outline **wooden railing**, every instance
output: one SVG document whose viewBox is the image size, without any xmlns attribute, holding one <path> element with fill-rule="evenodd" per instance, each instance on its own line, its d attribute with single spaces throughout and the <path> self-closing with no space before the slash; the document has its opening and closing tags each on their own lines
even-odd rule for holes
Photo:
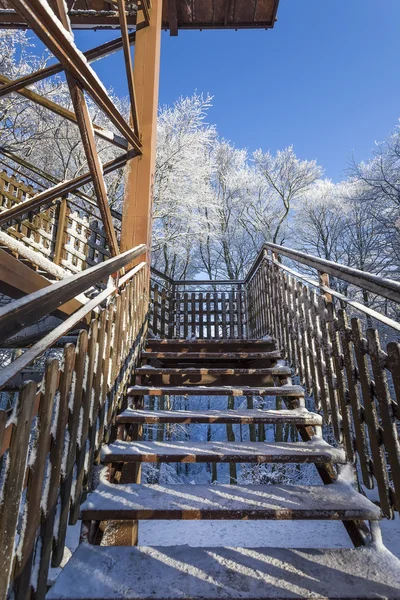
<svg viewBox="0 0 400 600">
<path fill-rule="evenodd" d="M 39 211 L 28 212 L 26 216 L 10 225 L 3 226 L 0 236 L 0 245 L 12 251 L 14 255 L 34 264 L 47 273 L 47 277 L 60 279 L 71 273 L 77 273 L 95 264 L 102 262 L 111 256 L 107 244 L 105 232 L 97 206 L 88 196 L 81 194 L 80 195 L 56 198 L 50 207 Z M 35 194 L 37 190 L 3 170 L 0 174 L 0 213 L 18 204 L 22 203 Z M 120 214 L 112 211 L 117 234 L 120 228 Z M 84 203 L 79 197 L 84 196 Z"/>
<path fill-rule="evenodd" d="M 151 293 L 151 303 L 149 329 L 155 336 L 171 338 L 228 339 L 241 339 L 247 337 L 247 323 L 245 290 L 241 281 L 221 280 L 212 281 L 190 280 L 173 280 L 152 268 Z"/>
<path fill-rule="evenodd" d="M 63 558 L 67 526 L 78 522 L 80 501 L 91 487 L 93 465 L 97 462 L 101 443 L 115 438 L 114 417 L 124 405 L 124 393 L 132 371 L 137 362 L 147 330 L 148 292 L 148 266 L 141 263 L 119 278 L 115 277 L 107 286 L 58 327 L 0 371 L 0 390 L 8 385 L 30 365 L 42 357 L 48 348 L 54 349 L 46 362 L 41 382 L 26 381 L 17 393 L 11 411 L 0 410 L 0 598 L 12 597 L 43 599 L 46 593 L 49 565 L 58 566 Z M 0 322 L 5 323 L 10 315 L 27 314 L 24 325 L 34 322 L 34 303 L 39 310 L 44 304 L 49 313 L 72 293 L 83 293 L 95 275 L 99 281 L 130 263 L 145 251 L 142 245 L 71 278 L 69 283 L 59 282 L 11 304 L 0 310 Z M 76 341 L 55 349 L 55 343 L 71 330 Z M 76 332 L 77 325 L 86 321 L 90 324 Z M 10 330 L 4 329 L 3 334 L 8 335 Z"/>
<path fill-rule="evenodd" d="M 343 443 L 349 459 L 357 464 L 360 481 L 367 489 L 377 487 L 380 505 L 385 516 L 391 519 L 395 510 L 400 511 L 400 351 L 399 339 L 400 324 L 392 318 L 389 311 L 383 314 L 359 300 L 358 295 L 365 299 L 365 292 L 377 295 L 391 304 L 393 315 L 396 315 L 400 299 L 400 283 L 396 282 L 273 244 L 266 244 L 246 279 L 249 319 L 249 337 L 258 338 L 270 333 L 277 339 L 285 355 L 314 399 L 316 408 L 322 411 L 325 423 L 330 426 L 338 443 Z M 384 350 L 381 346 L 380 328 L 389 340 Z M 307 267 L 307 274 L 292 265 L 293 261 Z M 347 295 L 340 291 L 343 286 L 347 291 Z M 284 264 L 285 259 L 290 259 L 291 264 Z M 313 279 L 310 269 L 317 274 Z"/>
</svg>

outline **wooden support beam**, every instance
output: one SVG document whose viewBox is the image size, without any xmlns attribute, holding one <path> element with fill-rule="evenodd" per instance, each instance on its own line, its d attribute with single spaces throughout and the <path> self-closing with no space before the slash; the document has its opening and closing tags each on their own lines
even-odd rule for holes
<svg viewBox="0 0 400 600">
<path fill-rule="evenodd" d="M 73 112 L 49 99 L 26 88 L 22 88 L 17 91 L 18 94 L 28 99 L 73 123 L 77 125 L 77 120 L 76 116 Z M 93 124 L 94 134 L 103 139 L 125 150 L 127 149 L 128 145 L 126 140 L 110 131 L 108 131 L 98 125 Z M 12 81 L 7 77 L 0 74 L 0 82 L 7 83 Z"/>
<path fill-rule="evenodd" d="M 23 76 L 13 81 L 9 80 L 9 83 L 4 83 L 0 88 L 0 98 L 5 96 L 13 92 L 16 92 L 26 87 L 44 79 L 55 75 L 63 71 L 64 69 L 63 65 L 59 62 L 29 74 Z M 123 44 L 122 37 L 119 37 L 89 50 L 83 53 L 88 62 L 91 62 L 109 55 L 123 48 Z M 129 44 L 132 45 L 135 43 L 136 32 L 131 32 L 129 35 Z"/>
<path fill-rule="evenodd" d="M 133 72 L 132 60 L 129 41 L 127 19 L 125 11 L 125 0 L 117 0 L 123 45 L 124 56 L 126 69 L 126 73 L 131 107 L 131 121 L 135 132 L 140 140 L 139 120 L 138 122 L 135 87 Z"/>
<path fill-rule="evenodd" d="M 18 299 L 26 295 L 31 294 L 52 284 L 53 283 L 24 264 L 4 250 L 0 249 L 0 292 L 14 299 Z M 60 306 L 54 314 L 58 317 L 65 318 L 71 315 L 83 305 L 75 299 L 73 299 Z"/>
<path fill-rule="evenodd" d="M 51 284 L 48 289 L 40 290 L 27 296 L 0 309 L 0 342 L 14 335 L 19 331 L 37 322 L 43 317 L 57 309 L 66 301 L 71 300 L 88 289 L 116 273 L 136 258 L 144 255 L 146 249 L 144 245 L 140 245 L 130 250 L 96 265 L 77 274 Z"/>
<path fill-rule="evenodd" d="M 58 265 L 59 265 L 61 261 L 64 238 L 66 219 L 68 206 L 66 196 L 61 201 L 58 212 L 58 222 L 56 238 L 55 243 L 54 253 L 54 257 L 53 262 Z"/>
<path fill-rule="evenodd" d="M 178 28 L 177 11 L 176 0 L 167 0 L 168 2 L 168 18 L 170 31 L 170 35 L 173 36 L 178 36 Z"/>
<path fill-rule="evenodd" d="M 0 225 L 8 222 L 23 214 L 50 203 L 54 200 L 74 191 L 80 187 L 91 182 L 91 174 L 88 172 L 78 177 L 58 184 L 53 187 L 43 191 L 23 202 L 16 204 L 11 208 L 0 213 Z M 102 166 L 104 175 L 124 166 L 129 159 L 137 155 L 135 151 L 131 150 Z"/>
<path fill-rule="evenodd" d="M 121 239 L 121 251 L 131 248 L 140 243 L 145 243 L 148 248 L 147 261 L 150 265 L 150 257 L 153 191 L 156 150 L 156 136 L 159 78 L 161 32 L 162 8 L 162 0 L 153 0 L 152 4 L 150 26 L 137 31 L 135 47 L 134 68 L 134 78 L 139 121 L 141 125 L 142 154 L 137 160 L 131 161 L 127 169 L 125 184 L 125 193 L 123 209 Z M 143 14 L 138 17 L 143 20 Z"/>
<path fill-rule="evenodd" d="M 70 37 L 59 20 L 53 17 L 54 13 L 47 5 L 39 0 L 11 0 L 12 5 L 25 19 L 35 33 L 61 63 L 66 71 L 70 73 L 91 96 L 96 103 L 120 132 L 139 153 L 141 145 L 137 137 L 117 109 L 93 70 L 79 51 L 71 41 Z"/>
</svg>

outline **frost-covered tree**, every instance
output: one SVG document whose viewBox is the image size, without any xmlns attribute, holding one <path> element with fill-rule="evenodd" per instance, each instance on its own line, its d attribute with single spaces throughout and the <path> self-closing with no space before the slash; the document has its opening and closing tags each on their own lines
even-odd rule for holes
<svg viewBox="0 0 400 600">
<path fill-rule="evenodd" d="M 282 233 L 294 201 L 301 195 L 308 191 L 312 185 L 322 174 L 322 169 L 317 164 L 315 160 L 308 161 L 297 158 L 292 145 L 282 151 L 278 150 L 275 156 L 268 151 L 263 153 L 261 149 L 254 152 L 253 157 L 256 168 L 268 187 L 275 211 L 275 222 L 272 228 L 272 243 L 281 243 L 283 239 Z"/>
<path fill-rule="evenodd" d="M 345 200 L 345 184 L 336 185 L 330 180 L 317 180 L 308 190 L 300 196 L 294 204 L 293 217 L 290 227 L 290 242 L 300 250 L 331 261 L 342 262 L 345 252 L 345 230 L 347 226 L 347 220 L 348 206 Z"/>
<path fill-rule="evenodd" d="M 195 94 L 191 97 L 178 99 L 172 107 L 166 106 L 161 108 L 158 120 L 156 170 L 154 192 L 153 264 L 171 277 L 179 278 L 192 277 L 198 268 L 197 256 L 200 240 L 206 234 L 209 222 L 215 218 L 211 200 L 210 180 L 212 169 L 212 148 L 216 139 L 216 129 L 206 123 L 207 112 L 212 97 Z"/>
<path fill-rule="evenodd" d="M 364 186 L 363 196 L 364 200 L 364 214 L 368 213 L 375 221 L 376 227 L 380 226 L 385 240 L 386 251 L 391 257 L 391 278 L 398 278 L 400 274 L 400 128 L 398 125 L 393 132 L 383 142 L 377 143 L 371 160 L 358 164 L 353 164 L 352 176 Z"/>
</svg>

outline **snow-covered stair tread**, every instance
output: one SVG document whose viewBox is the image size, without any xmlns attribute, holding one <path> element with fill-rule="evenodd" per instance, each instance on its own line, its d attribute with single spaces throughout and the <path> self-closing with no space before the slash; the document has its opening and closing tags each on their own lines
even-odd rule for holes
<svg viewBox="0 0 400 600">
<path fill-rule="evenodd" d="M 233 386 L 193 386 L 189 387 L 185 386 L 164 386 L 158 387 L 137 385 L 129 388 L 127 394 L 131 396 L 138 395 L 149 395 L 153 396 L 166 395 L 181 395 L 185 396 L 189 395 L 208 396 L 212 395 L 225 396 L 271 396 L 304 397 L 304 389 L 300 386 L 291 385 L 264 387 L 253 387 L 243 386 L 237 387 Z"/>
<path fill-rule="evenodd" d="M 129 408 L 117 417 L 117 423 L 179 423 L 183 424 L 188 423 L 263 423 L 267 424 L 282 423 L 286 423 L 296 425 L 322 425 L 322 417 L 316 413 L 312 413 L 304 409 L 286 410 L 208 410 L 198 411 L 190 410 L 172 411 L 136 410 Z"/>
<path fill-rule="evenodd" d="M 226 375 L 234 375 L 238 374 L 251 375 L 291 375 L 292 371 L 290 367 L 282 366 L 278 365 L 273 367 L 263 368 L 207 368 L 183 367 L 179 368 L 167 367 L 155 367 L 148 365 L 135 369 L 135 375 L 142 375 L 164 374 L 201 375 L 211 374 Z"/>
<path fill-rule="evenodd" d="M 156 346 L 160 345 L 164 346 L 177 345 L 185 347 L 186 346 L 205 346 L 209 345 L 214 346 L 224 346 L 228 345 L 243 346 L 243 345 L 260 346 L 271 343 L 276 343 L 276 340 L 272 336 L 267 336 L 262 339 L 239 339 L 235 338 L 213 339 L 201 339 L 197 338 L 179 339 L 171 338 L 165 339 L 149 338 L 146 343 L 146 347 L 151 346 Z"/>
<path fill-rule="evenodd" d="M 316 438 L 309 442 L 286 443 L 232 442 L 198 442 L 194 441 L 182 442 L 148 442 L 144 441 L 134 442 L 117 441 L 109 446 L 105 445 L 102 450 L 102 458 L 104 463 L 119 462 L 240 462 L 244 463 L 249 462 L 263 463 L 268 462 L 291 463 L 319 463 L 334 462 L 342 464 L 346 464 L 346 455 L 342 449 L 332 447 L 320 438 Z"/>
<path fill-rule="evenodd" d="M 141 547 L 109 547 L 85 545 L 80 545 L 47 594 L 47 600 L 220 600 L 267 599 L 282 600 L 298 598 L 317 599 L 366 600 L 380 598 L 400 599 L 400 562 L 385 549 L 376 550 L 372 548 L 326 550 L 322 549 L 245 548 L 231 547 L 196 548 L 185 546 Z"/>
<path fill-rule="evenodd" d="M 244 360 L 281 359 L 281 351 L 251 352 L 186 352 L 171 352 L 145 351 L 141 353 L 143 359 L 169 359 L 180 362 L 182 360 L 223 360 L 227 361 Z"/>
<path fill-rule="evenodd" d="M 133 484 L 117 485 L 103 481 L 89 496 L 81 508 L 81 515 L 84 520 L 131 519 L 326 519 L 349 519 L 380 520 L 380 509 L 346 483 L 337 483 L 325 486 L 275 485 L 146 485 Z"/>
</svg>

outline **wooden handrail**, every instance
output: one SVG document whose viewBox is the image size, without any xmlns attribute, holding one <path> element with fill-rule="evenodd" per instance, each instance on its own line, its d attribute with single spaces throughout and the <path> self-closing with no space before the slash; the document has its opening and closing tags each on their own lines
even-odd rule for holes
<svg viewBox="0 0 400 600">
<path fill-rule="evenodd" d="M 90 287 L 98 283 L 125 266 L 141 255 L 146 251 L 146 246 L 142 244 L 106 261 L 96 265 L 76 275 L 64 279 L 13 302 L 0 310 L 0 341 L 4 340 L 53 311 L 66 302 L 82 293 Z"/>
<path fill-rule="evenodd" d="M 57 327 L 30 348 L 15 360 L 5 367 L 0 370 L 0 390 L 7 385 L 7 383 L 17 376 L 19 372 L 35 360 L 56 343 L 58 339 L 65 335 L 78 324 L 95 309 L 99 306 L 136 275 L 140 271 L 146 266 L 146 262 L 141 262 L 118 280 L 118 284 L 108 287 L 93 299 L 79 309 L 72 315 Z"/>
<path fill-rule="evenodd" d="M 263 248 L 277 253 L 290 259 L 315 269 L 320 272 L 323 272 L 352 284 L 363 289 L 395 302 L 400 303 L 400 283 L 386 278 L 343 265 L 282 246 L 270 243 L 266 243 Z"/>
</svg>

